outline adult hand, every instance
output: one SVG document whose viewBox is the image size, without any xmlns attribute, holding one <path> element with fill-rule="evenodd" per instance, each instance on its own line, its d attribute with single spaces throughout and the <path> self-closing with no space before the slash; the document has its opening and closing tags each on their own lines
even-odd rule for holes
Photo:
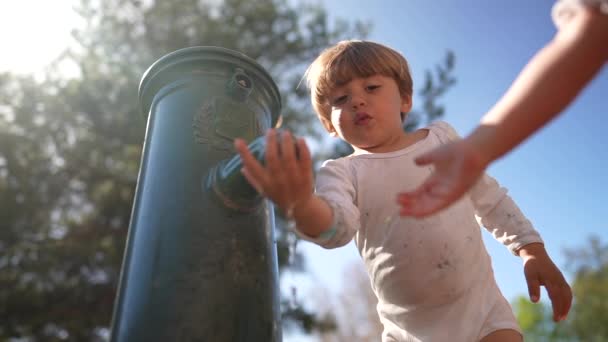
<svg viewBox="0 0 608 342">
<path fill-rule="evenodd" d="M 400 216 L 422 217 L 430 215 L 448 206 L 457 200 L 471 188 L 483 173 L 487 165 L 480 153 L 466 139 L 449 143 L 441 146 L 416 158 L 415 163 L 420 166 L 431 165 L 435 168 L 433 172 L 417 189 L 410 192 L 403 192 L 398 194 L 397 201 L 401 205 Z"/>
</svg>

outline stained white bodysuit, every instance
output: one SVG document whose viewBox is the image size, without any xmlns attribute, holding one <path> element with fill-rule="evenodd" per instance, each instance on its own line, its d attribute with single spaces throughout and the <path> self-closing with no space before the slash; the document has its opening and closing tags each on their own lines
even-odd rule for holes
<svg viewBox="0 0 608 342">
<path fill-rule="evenodd" d="M 353 239 L 366 266 L 373 289 L 379 300 L 377 309 L 384 328 L 382 341 L 467 342 L 476 341 L 493 331 L 501 329 L 513 329 L 520 331 L 510 306 L 496 286 L 490 259 L 482 240 L 480 223 L 513 252 L 527 244 L 542 241 L 539 235 L 508 195 L 493 178 L 485 175 L 464 198 L 437 214 L 423 219 L 400 217 L 396 197 L 398 192 L 414 189 L 430 175 L 432 168 L 415 166 L 414 160 L 416 156 L 441 144 L 458 138 L 455 132 L 446 122 L 436 122 L 428 127 L 429 133 L 427 138 L 396 152 L 355 155 L 325 162 L 316 177 L 316 194 L 326 200 L 334 210 L 334 226 L 316 239 L 299 234 L 306 239 L 327 248 L 343 246 Z"/>
</svg>

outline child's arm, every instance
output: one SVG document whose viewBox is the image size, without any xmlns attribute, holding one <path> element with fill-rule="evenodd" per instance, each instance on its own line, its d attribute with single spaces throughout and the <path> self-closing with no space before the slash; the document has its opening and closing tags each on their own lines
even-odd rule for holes
<svg viewBox="0 0 608 342">
<path fill-rule="evenodd" d="M 313 178 L 310 152 L 304 140 L 299 138 L 294 144 L 292 135 L 288 132 L 284 132 L 279 139 L 275 130 L 270 130 L 267 135 L 265 157 L 266 167 L 262 166 L 252 155 L 248 149 L 246 143 L 240 139 L 235 140 L 235 147 L 242 158 L 244 167 L 242 172 L 251 185 L 263 195 L 269 198 L 282 210 L 289 216 L 293 216 L 300 231 L 311 237 L 317 237 L 331 226 L 333 218 L 332 209 L 325 201 L 313 194 Z"/>
<path fill-rule="evenodd" d="M 509 195 L 504 187 L 501 187 L 495 179 L 487 174 L 483 174 L 479 181 L 474 185 L 469 194 L 475 209 L 475 213 L 483 227 L 491 233 L 495 239 L 507 247 L 514 255 L 518 255 L 518 250 L 527 245 L 537 243 L 543 243 L 541 236 L 534 228 L 532 224 Z"/>
<path fill-rule="evenodd" d="M 589 81 L 597 74 L 608 58 L 608 16 L 595 9 L 581 7 L 574 15 L 560 30 L 553 40 L 536 55 L 525 68 L 505 95 L 482 120 L 481 124 L 473 133 L 463 140 L 442 146 L 419 157 L 416 161 L 419 165 L 434 165 L 436 171 L 422 185 L 412 192 L 401 194 L 402 215 L 420 217 L 432 214 L 450 205 L 470 189 L 489 164 L 512 149 L 560 113 L 576 96 Z"/>
<path fill-rule="evenodd" d="M 482 224 L 497 240 L 505 245 L 515 254 L 521 256 L 524 266 L 524 272 L 528 287 L 530 298 L 534 303 L 540 299 L 540 286 L 544 286 L 552 303 L 554 320 L 559 321 L 565 319 L 569 311 L 572 300 L 572 293 L 570 287 L 559 270 L 552 261 L 545 250 L 541 237 L 515 203 L 491 176 L 484 174 L 471 190 L 470 196 Z"/>
</svg>

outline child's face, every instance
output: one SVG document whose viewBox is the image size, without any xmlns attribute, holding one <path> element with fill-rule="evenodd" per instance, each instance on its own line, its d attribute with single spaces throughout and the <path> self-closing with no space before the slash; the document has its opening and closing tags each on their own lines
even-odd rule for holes
<svg viewBox="0 0 608 342">
<path fill-rule="evenodd" d="M 332 90 L 329 94 L 329 100 L 332 108 L 330 121 L 324 121 L 325 126 L 333 135 L 337 135 L 357 149 L 365 150 L 371 152 L 388 152 L 388 148 L 404 136 L 402 127 L 401 112 L 408 113 L 411 108 L 411 101 L 408 96 L 401 97 L 396 81 L 391 78 L 380 75 L 375 75 L 367 78 L 355 78 L 346 84 Z"/>
</svg>

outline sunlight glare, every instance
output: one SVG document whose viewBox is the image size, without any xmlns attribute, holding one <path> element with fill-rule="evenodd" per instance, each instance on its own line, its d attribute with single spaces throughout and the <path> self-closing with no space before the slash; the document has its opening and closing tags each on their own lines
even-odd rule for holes
<svg viewBox="0 0 608 342">
<path fill-rule="evenodd" d="M 0 72 L 7 71 L 20 74 L 27 74 L 39 72 L 61 54 L 72 41 L 70 31 L 75 28 L 80 19 L 72 7 L 78 2 L 74 0 L 49 1 L 45 0 L 0 0 L 0 44 L 2 44 L 2 52 L 0 56 Z"/>
</svg>

